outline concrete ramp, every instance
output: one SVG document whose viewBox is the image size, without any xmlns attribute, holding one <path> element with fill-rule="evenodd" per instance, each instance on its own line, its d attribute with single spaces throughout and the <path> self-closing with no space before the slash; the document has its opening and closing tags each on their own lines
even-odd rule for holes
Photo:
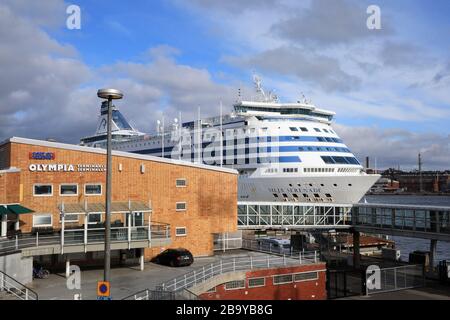
<svg viewBox="0 0 450 320">
<path fill-rule="evenodd" d="M 190 288 L 189 289 L 193 294 L 199 295 L 219 285 L 232 281 L 241 280 L 245 280 L 246 278 L 246 272 L 248 271 L 237 271 L 233 272 L 230 272 L 221 274 L 210 278 L 205 281 Z"/>
</svg>

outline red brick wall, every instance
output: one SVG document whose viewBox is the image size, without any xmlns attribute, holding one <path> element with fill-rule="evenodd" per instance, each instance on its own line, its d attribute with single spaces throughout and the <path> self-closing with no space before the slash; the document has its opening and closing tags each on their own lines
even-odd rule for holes
<svg viewBox="0 0 450 320">
<path fill-rule="evenodd" d="M 112 201 L 141 201 L 147 204 L 151 201 L 153 212 L 150 220 L 171 224 L 172 247 L 186 247 L 196 256 L 213 255 L 213 233 L 233 232 L 237 230 L 237 174 L 155 161 L 119 156 L 113 156 L 113 180 Z M 6 182 L 0 181 L 0 196 L 17 199 L 21 184 L 23 192 L 21 204 L 39 213 L 53 213 L 53 227 L 60 228 L 58 206 L 61 202 L 68 203 L 98 202 L 105 203 L 105 172 L 31 172 L 28 165 L 37 163 L 50 164 L 106 164 L 106 155 L 87 151 L 70 150 L 54 147 L 48 147 L 19 143 L 8 143 L 8 151 L 10 166 L 20 168 L 21 172 L 14 183 L 5 188 Z M 33 197 L 33 185 L 37 183 L 49 183 L 53 185 L 53 197 Z M 59 196 L 59 186 L 63 183 L 77 183 L 79 188 L 78 196 Z M 84 183 L 101 183 L 103 192 L 102 196 L 84 196 Z M 55 152 L 55 160 L 29 160 L 29 152 Z M 29 232 L 32 227 L 32 214 L 20 215 L 22 232 Z M 175 237 L 175 227 L 187 227 L 187 237 Z M 176 188 L 176 178 L 186 178 L 188 187 Z M 176 202 L 187 202 L 187 210 L 182 212 L 176 211 Z M 162 250 L 146 250 L 145 255 L 147 259 Z M 145 172 L 141 174 L 140 165 L 145 164 Z M 119 163 L 123 165 L 119 172 Z M 144 218 L 148 220 L 148 213 Z"/>
<path fill-rule="evenodd" d="M 250 271 L 246 273 L 246 288 L 234 290 L 227 290 L 223 284 L 216 287 L 216 292 L 210 293 L 204 293 L 200 295 L 200 299 L 211 300 L 300 300 L 325 300 L 327 296 L 326 291 L 326 279 L 325 264 L 319 263 L 320 264 L 306 265 L 291 267 Z M 319 276 L 317 280 L 311 280 L 278 285 L 273 285 L 273 275 L 277 275 L 295 273 L 306 272 L 309 271 L 318 271 Z M 265 287 L 248 288 L 248 278 L 265 277 Z"/>
<path fill-rule="evenodd" d="M 20 172 L 4 172 L 0 174 L 0 204 L 20 203 Z"/>
</svg>

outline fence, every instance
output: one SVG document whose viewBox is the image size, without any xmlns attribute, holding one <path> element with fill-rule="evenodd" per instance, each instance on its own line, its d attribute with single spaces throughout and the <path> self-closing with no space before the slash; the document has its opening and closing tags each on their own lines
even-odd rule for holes
<svg viewBox="0 0 450 320">
<path fill-rule="evenodd" d="M 21 300 L 38 300 L 38 294 L 32 290 L 0 270 L 0 292 L 4 291 L 12 295 Z"/>
<path fill-rule="evenodd" d="M 367 295 L 372 294 L 394 291 L 419 287 L 425 286 L 425 280 L 424 269 L 422 265 L 407 265 L 405 266 L 393 267 L 380 269 L 376 267 L 372 271 L 368 270 L 366 272 L 365 286 Z"/>
<path fill-rule="evenodd" d="M 105 233 L 104 228 L 90 228 L 86 229 L 65 229 L 62 237 L 60 232 L 56 232 L 49 235 L 30 234 L 16 235 L 14 239 L 4 240 L 0 240 L 0 253 L 6 253 L 28 248 L 36 248 L 51 245 L 61 245 L 65 246 L 76 245 L 83 245 L 100 243 L 104 243 Z M 153 239 L 165 239 L 170 238 L 170 226 L 166 224 L 154 222 L 151 226 L 129 227 L 115 227 L 111 228 L 111 242 L 117 242 L 150 241 Z"/>
<path fill-rule="evenodd" d="M 290 265 L 298 265 L 304 263 L 314 263 L 318 261 L 318 256 L 317 252 L 311 253 L 300 253 L 295 256 L 273 256 L 269 255 L 265 256 L 252 256 L 224 259 L 188 273 L 156 286 L 157 290 L 170 291 L 176 291 L 193 287 L 219 275 L 229 272 L 246 271 L 258 268 L 268 268 L 285 266 Z"/>
<path fill-rule="evenodd" d="M 122 299 L 123 300 L 199 300 L 198 296 L 193 293 L 187 289 L 184 289 L 177 292 L 170 291 L 154 290 L 146 289 L 135 293 Z"/>
</svg>

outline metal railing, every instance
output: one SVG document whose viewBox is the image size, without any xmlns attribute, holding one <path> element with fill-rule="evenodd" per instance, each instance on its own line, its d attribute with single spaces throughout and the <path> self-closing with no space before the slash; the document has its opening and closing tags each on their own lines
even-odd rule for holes
<svg viewBox="0 0 450 320">
<path fill-rule="evenodd" d="M 121 300 L 199 300 L 199 297 L 195 294 L 187 289 L 184 289 L 177 292 L 169 291 L 155 290 L 145 289 L 140 291 L 126 297 Z"/>
<path fill-rule="evenodd" d="M 0 253 L 5 253 L 12 252 L 27 248 L 37 248 L 52 245 L 57 245 L 66 246 L 95 244 L 104 242 L 104 228 L 90 228 L 86 229 L 70 229 L 64 230 L 63 236 L 61 236 L 61 231 L 48 235 L 41 236 L 38 232 L 34 235 L 28 234 L 16 235 L 14 239 L 4 240 L 0 240 Z M 170 225 L 164 223 L 154 222 L 150 226 L 128 227 L 115 227 L 111 228 L 111 242 L 121 242 L 150 241 L 156 239 L 170 239 Z"/>
<path fill-rule="evenodd" d="M 245 271 L 261 268 L 269 268 L 303 264 L 306 263 L 313 263 L 318 261 L 318 257 L 317 252 L 305 254 L 300 252 L 297 256 L 273 256 L 269 255 L 265 256 L 250 256 L 226 259 L 222 259 L 216 262 L 180 276 L 156 286 L 156 290 L 169 291 L 177 291 L 191 288 L 212 278 L 228 272 Z"/>
<path fill-rule="evenodd" d="M 377 270 L 370 274 L 366 273 L 366 295 L 409 289 L 419 287 L 423 287 L 425 284 L 425 277 L 423 265 L 406 265 L 402 266 L 388 268 L 384 268 Z"/>
<path fill-rule="evenodd" d="M 34 291 L 13 278 L 0 270 L 0 292 L 4 291 L 12 295 L 21 300 L 38 300 L 38 294 Z"/>
</svg>

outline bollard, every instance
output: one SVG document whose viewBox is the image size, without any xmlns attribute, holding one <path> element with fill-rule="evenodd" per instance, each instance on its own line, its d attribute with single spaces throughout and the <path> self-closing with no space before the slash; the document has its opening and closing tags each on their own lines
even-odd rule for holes
<svg viewBox="0 0 450 320">
<path fill-rule="evenodd" d="M 16 235 L 15 238 L 15 242 L 16 250 L 18 250 L 18 235 Z"/>
<path fill-rule="evenodd" d="M 36 233 L 36 247 L 40 246 L 39 245 L 39 238 L 38 237 L 39 233 L 37 231 Z"/>
</svg>

